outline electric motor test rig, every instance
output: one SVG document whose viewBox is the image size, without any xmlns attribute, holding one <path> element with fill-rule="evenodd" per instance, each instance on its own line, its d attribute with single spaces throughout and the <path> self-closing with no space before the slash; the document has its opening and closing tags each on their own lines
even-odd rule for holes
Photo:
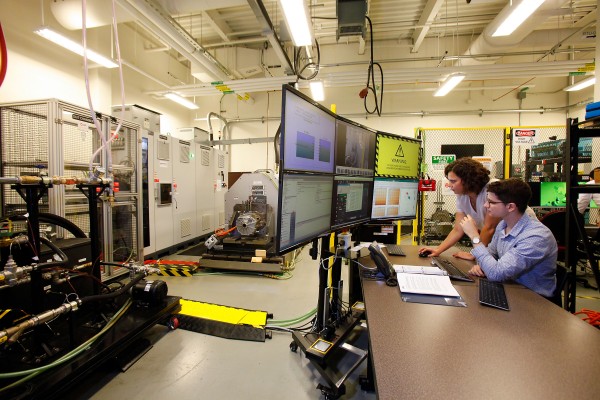
<svg viewBox="0 0 600 400">
<path fill-rule="evenodd" d="M 100 172 L 87 178 L 31 176 L 1 177 L 0 184 L 8 184 L 25 200 L 26 208 L 24 212 L 2 218 L 0 241 L 3 269 L 0 273 L 0 399 L 19 399 L 56 398 L 101 364 L 137 346 L 144 331 L 160 322 L 170 322 L 171 316 L 180 310 L 179 297 L 168 296 L 166 282 L 144 279 L 150 274 L 156 272 L 155 268 L 134 262 L 117 264 L 129 270 L 129 281 L 102 282 L 100 272 L 103 264 L 99 237 L 97 200 L 110 185 L 111 181 Z M 64 184 L 75 185 L 88 198 L 90 223 L 89 239 L 76 225 L 63 218 L 49 213 L 40 213 L 38 203 L 50 187 Z M 44 227 L 53 224 L 74 238 L 47 237 Z"/>
</svg>

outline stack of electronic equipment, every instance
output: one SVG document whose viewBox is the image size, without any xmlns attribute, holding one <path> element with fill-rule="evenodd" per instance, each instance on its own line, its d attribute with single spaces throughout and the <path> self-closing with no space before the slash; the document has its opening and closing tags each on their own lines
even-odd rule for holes
<svg viewBox="0 0 600 400">
<path fill-rule="evenodd" d="M 88 179 L 34 176 L 11 177 L 0 177 L 0 184 L 8 184 L 23 197 L 25 209 L 18 213 L 2 217 L 0 228 L 0 248 L 2 268 L 0 272 L 0 398 L 20 399 L 57 398 L 95 368 L 120 355 L 141 339 L 140 335 L 147 329 L 159 322 L 167 322 L 179 309 L 179 298 L 168 296 L 165 282 L 145 280 L 146 276 L 157 271 L 154 267 L 132 262 L 117 265 L 129 269 L 129 279 L 110 282 L 102 282 L 100 271 L 103 266 L 98 227 L 97 199 L 112 182 L 100 176 L 93 176 Z M 40 212 L 38 208 L 38 200 L 47 194 L 47 188 L 63 184 L 76 185 L 90 200 L 90 237 L 69 220 L 53 214 Z"/>
<path fill-rule="evenodd" d="M 564 139 L 559 139 L 557 140 L 553 140 L 540 143 L 531 146 L 531 150 L 530 155 L 532 159 L 541 160 L 546 160 L 546 159 L 563 157 L 566 144 Z M 579 153 L 580 157 L 591 157 L 592 151 L 592 138 L 582 138 L 578 144 Z"/>
</svg>

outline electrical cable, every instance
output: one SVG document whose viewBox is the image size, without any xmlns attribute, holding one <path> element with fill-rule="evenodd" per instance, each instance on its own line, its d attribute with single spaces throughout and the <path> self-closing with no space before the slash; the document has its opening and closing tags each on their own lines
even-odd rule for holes
<svg viewBox="0 0 600 400">
<path fill-rule="evenodd" d="M 320 68 L 320 47 L 317 40 L 315 38 L 315 45 L 317 52 L 317 62 L 310 62 L 306 64 L 299 70 L 299 63 L 301 51 L 306 48 L 305 46 L 295 49 L 294 54 L 294 72 L 297 78 L 297 82 L 300 79 L 305 80 L 309 80 L 313 79 L 318 75 Z M 302 76 L 302 74 L 308 67 L 314 67 L 314 73 L 307 77 Z"/>
<path fill-rule="evenodd" d="M 364 17 L 369 21 L 370 33 L 370 61 L 368 69 L 367 81 L 366 86 L 358 95 L 364 99 L 364 105 L 365 111 L 369 114 L 373 114 L 377 111 L 378 116 L 381 116 L 383 100 L 384 76 L 382 68 L 380 64 L 374 61 L 373 36 L 373 31 L 371 19 L 367 16 Z M 375 81 L 374 65 L 378 67 L 380 72 L 380 81 L 381 85 L 380 90 L 380 94 L 378 97 Z M 372 92 L 374 96 L 375 107 L 372 111 L 368 109 L 367 102 L 369 92 Z"/>
</svg>

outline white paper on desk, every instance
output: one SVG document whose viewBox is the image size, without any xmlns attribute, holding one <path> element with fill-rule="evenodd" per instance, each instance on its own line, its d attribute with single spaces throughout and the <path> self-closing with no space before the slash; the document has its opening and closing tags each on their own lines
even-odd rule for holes
<svg viewBox="0 0 600 400">
<path fill-rule="evenodd" d="M 406 293 L 414 293 L 434 295 L 453 297 L 461 297 L 452 284 L 448 276 L 440 275 L 430 275 L 406 273 L 398 273 L 397 275 L 398 285 L 401 292 Z"/>
<path fill-rule="evenodd" d="M 416 274 L 437 275 L 447 275 L 447 272 L 436 266 L 421 266 L 411 265 L 393 264 L 393 267 L 396 273 L 407 273 Z"/>
</svg>

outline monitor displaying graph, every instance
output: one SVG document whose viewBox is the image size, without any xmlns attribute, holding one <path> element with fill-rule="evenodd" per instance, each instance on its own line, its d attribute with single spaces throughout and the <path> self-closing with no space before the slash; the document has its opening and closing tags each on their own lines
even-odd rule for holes
<svg viewBox="0 0 600 400">
<path fill-rule="evenodd" d="M 385 178 L 378 177 L 374 179 L 373 198 L 371 213 L 371 220 L 377 220 L 416 219 L 418 196 L 418 180 L 405 179 Z"/>
<path fill-rule="evenodd" d="M 286 86 L 283 90 L 281 136 L 281 158 L 283 169 L 288 170 L 328 173 L 334 173 L 334 160 L 336 120 L 333 114 L 298 91 Z"/>
</svg>

